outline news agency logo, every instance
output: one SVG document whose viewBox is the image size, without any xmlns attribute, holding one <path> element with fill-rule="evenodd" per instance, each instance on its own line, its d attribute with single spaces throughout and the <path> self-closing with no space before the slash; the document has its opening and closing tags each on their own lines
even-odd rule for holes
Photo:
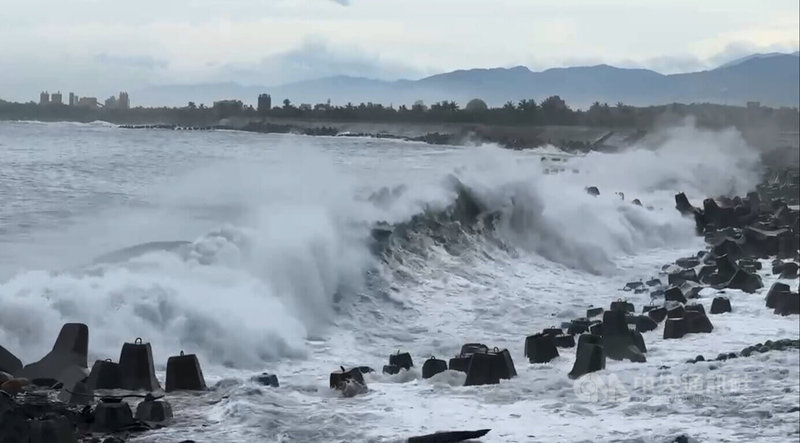
<svg viewBox="0 0 800 443">
<path fill-rule="evenodd" d="M 749 375 L 745 373 L 729 375 L 719 374 L 684 374 L 680 376 L 667 375 L 649 376 L 638 376 L 634 378 L 632 383 L 625 383 L 614 373 L 608 373 L 604 370 L 583 375 L 574 381 L 573 390 L 578 400 L 591 403 L 602 402 L 627 402 L 633 399 L 641 399 L 654 396 L 665 396 L 679 398 L 692 398 L 697 399 L 718 397 L 722 395 L 734 394 L 746 392 L 750 386 Z"/>
</svg>

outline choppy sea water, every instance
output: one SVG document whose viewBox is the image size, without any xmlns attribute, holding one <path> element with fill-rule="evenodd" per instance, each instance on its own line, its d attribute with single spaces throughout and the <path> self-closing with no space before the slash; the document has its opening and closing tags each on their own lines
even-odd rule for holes
<svg viewBox="0 0 800 443">
<path fill-rule="evenodd" d="M 674 211 L 674 193 L 682 191 L 695 201 L 713 195 L 747 192 L 758 180 L 758 157 L 734 131 L 707 132 L 688 127 L 674 128 L 623 153 L 565 157 L 554 149 L 514 152 L 492 146 L 454 147 L 359 138 L 282 136 L 245 133 L 118 129 L 108 124 L 0 123 L 0 344 L 30 363 L 48 352 L 62 323 L 80 321 L 90 327 L 90 360 L 118 357 L 122 342 L 141 337 L 152 344 L 161 382 L 167 357 L 182 351 L 198 354 L 211 390 L 207 393 L 170 395 L 177 419 L 170 427 L 139 436 L 138 441 L 393 441 L 442 430 L 492 428 L 484 442 L 573 441 L 666 441 L 683 432 L 702 441 L 785 441 L 797 438 L 798 394 L 798 352 L 774 352 L 718 363 L 688 365 L 684 361 L 699 354 L 711 357 L 771 339 L 800 337 L 797 317 L 778 318 L 764 307 L 763 296 L 775 278 L 766 275 L 764 291 L 751 295 L 728 290 L 735 312 L 713 317 L 714 332 L 664 342 L 661 327 L 646 334 L 647 364 L 608 361 L 606 370 L 576 384 L 566 376 L 574 360 L 574 350 L 560 349 L 561 356 L 549 364 L 531 365 L 523 356 L 524 336 L 582 315 L 588 305 L 603 306 L 625 296 L 639 308 L 651 298 L 620 291 L 626 282 L 656 276 L 662 265 L 704 247 L 692 224 Z M 419 371 L 426 357 L 450 358 L 468 341 L 509 348 L 520 376 L 493 386 L 463 387 L 464 375 L 448 371 L 424 381 Z M 379 371 L 366 376 L 369 394 L 344 399 L 328 388 L 328 374 L 340 366 L 368 365 Z M 411 352 L 416 368 L 392 377 L 379 374 L 389 355 L 399 349 Z M 279 374 L 281 388 L 271 390 L 248 380 L 263 371 Z M 186 241 L 169 251 L 153 248 L 107 253 L 153 241 Z M 587 195 L 584 186 L 599 186 L 600 197 Z M 708 310 L 714 291 L 706 291 L 702 302 Z M 630 204 L 637 197 L 645 207 Z"/>
</svg>

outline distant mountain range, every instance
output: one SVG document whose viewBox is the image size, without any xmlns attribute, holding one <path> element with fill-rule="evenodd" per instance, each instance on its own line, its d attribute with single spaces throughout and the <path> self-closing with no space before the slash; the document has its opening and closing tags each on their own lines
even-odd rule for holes
<svg viewBox="0 0 800 443">
<path fill-rule="evenodd" d="M 146 106 L 159 105 L 179 106 L 191 101 L 208 104 L 220 99 L 239 99 L 247 103 L 255 103 L 258 94 L 265 92 L 272 94 L 273 106 L 278 106 L 286 97 L 294 103 L 324 103 L 329 99 L 335 104 L 368 102 L 399 105 L 409 105 L 420 99 L 427 104 L 443 100 L 453 100 L 462 105 L 474 98 L 481 98 L 491 106 L 499 106 L 506 102 L 532 98 L 538 101 L 552 95 L 559 95 L 574 107 L 585 107 L 596 101 L 612 104 L 619 102 L 639 106 L 673 103 L 705 102 L 743 106 L 748 101 L 760 101 L 763 105 L 799 107 L 800 103 L 800 57 L 796 51 L 792 54 L 775 53 L 755 54 L 732 61 L 712 70 L 666 75 L 649 70 L 619 68 L 607 65 L 560 68 L 534 72 L 525 67 L 459 70 L 415 80 L 386 81 L 346 76 L 333 76 L 272 87 L 244 86 L 234 83 L 156 86 L 131 93 L 132 101 Z"/>
</svg>

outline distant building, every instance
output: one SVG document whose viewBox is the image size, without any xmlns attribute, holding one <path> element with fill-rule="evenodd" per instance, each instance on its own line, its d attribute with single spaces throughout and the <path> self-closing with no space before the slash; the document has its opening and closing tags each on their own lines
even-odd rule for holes
<svg viewBox="0 0 800 443">
<path fill-rule="evenodd" d="M 749 101 L 746 103 L 746 107 L 751 110 L 760 108 L 760 102 L 756 101 Z"/>
<path fill-rule="evenodd" d="M 82 97 L 78 100 L 77 105 L 79 106 L 89 108 L 97 108 L 98 106 L 98 101 L 96 97 Z"/>
<path fill-rule="evenodd" d="M 73 92 L 70 92 L 69 95 L 69 106 L 74 106 L 77 104 L 78 98 Z"/>
<path fill-rule="evenodd" d="M 117 107 L 120 109 L 128 109 L 130 108 L 130 104 L 129 97 L 127 92 L 120 92 L 119 94 L 119 98 L 117 102 Z"/>
<path fill-rule="evenodd" d="M 213 108 L 216 114 L 219 118 L 223 118 L 237 114 L 243 112 L 243 105 L 242 101 L 238 100 L 222 100 L 213 102 Z"/>
<path fill-rule="evenodd" d="M 310 111 L 312 110 L 312 106 L 313 105 L 304 103 L 299 106 L 299 109 L 302 111 Z"/>
<path fill-rule="evenodd" d="M 112 96 L 111 96 L 105 100 L 104 104 L 104 108 L 109 109 L 116 109 L 118 104 L 116 97 Z"/>
<path fill-rule="evenodd" d="M 40 93 L 40 100 L 39 104 L 42 106 L 49 105 L 50 101 L 50 96 L 48 92 L 44 91 Z"/>
<path fill-rule="evenodd" d="M 257 111 L 261 114 L 265 114 L 272 109 L 271 94 L 262 93 L 258 97 Z"/>
<path fill-rule="evenodd" d="M 63 103 L 62 99 L 62 95 L 59 90 L 59 92 L 55 93 L 54 92 L 51 96 L 50 102 L 51 104 L 62 105 Z"/>
</svg>

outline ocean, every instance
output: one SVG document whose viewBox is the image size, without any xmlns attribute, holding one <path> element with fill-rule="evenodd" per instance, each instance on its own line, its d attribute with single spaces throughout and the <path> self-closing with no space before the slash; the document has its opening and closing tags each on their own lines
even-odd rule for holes
<svg viewBox="0 0 800 443">
<path fill-rule="evenodd" d="M 166 428 L 139 435 L 131 441 L 399 442 L 411 436 L 449 430 L 492 429 L 482 442 L 585 441 L 668 441 L 682 433 L 702 441 L 787 441 L 799 435 L 796 407 L 800 388 L 797 350 L 770 353 L 710 364 L 686 364 L 699 353 L 709 358 L 768 340 L 800 337 L 797 317 L 778 317 L 764 307 L 764 294 L 777 277 L 764 274 L 765 288 L 754 295 L 728 290 L 735 311 L 712 317 L 714 332 L 663 341 L 661 328 L 645 334 L 647 363 L 608 360 L 606 370 L 574 382 L 567 377 L 574 361 L 574 349 L 559 349 L 561 355 L 548 364 L 531 364 L 522 356 L 525 336 L 584 315 L 587 308 L 626 298 L 640 311 L 651 296 L 622 291 L 626 282 L 658 277 L 662 266 L 705 247 L 692 222 L 675 211 L 674 194 L 684 191 L 695 205 L 710 195 L 743 195 L 759 182 L 759 155 L 733 130 L 711 132 L 687 125 L 666 129 L 623 152 L 568 155 L 553 147 L 513 152 L 494 146 L 440 146 L 372 138 L 271 135 L 229 131 L 132 130 L 104 123 L 0 122 L 0 344 L 29 364 L 49 351 L 63 322 L 81 322 L 89 325 L 89 360 L 118 358 L 122 344 L 140 337 L 151 345 L 162 386 L 167 358 L 182 351 L 198 355 L 210 391 L 197 394 L 169 394 L 176 420 Z M 492 386 L 464 386 L 465 374 L 449 371 L 422 380 L 420 367 L 431 356 L 448 360 L 470 341 L 510 350 L 519 376 Z M 328 387 L 328 375 L 339 368 L 364 365 L 377 370 L 365 376 L 370 392 L 348 399 Z M 381 375 L 381 368 L 397 350 L 411 352 L 415 367 L 396 375 Z M 278 374 L 280 388 L 263 387 L 249 379 L 262 372 Z M 706 288 L 700 301 L 708 308 L 716 291 Z M 587 186 L 598 186 L 600 196 L 587 195 Z"/>
</svg>

